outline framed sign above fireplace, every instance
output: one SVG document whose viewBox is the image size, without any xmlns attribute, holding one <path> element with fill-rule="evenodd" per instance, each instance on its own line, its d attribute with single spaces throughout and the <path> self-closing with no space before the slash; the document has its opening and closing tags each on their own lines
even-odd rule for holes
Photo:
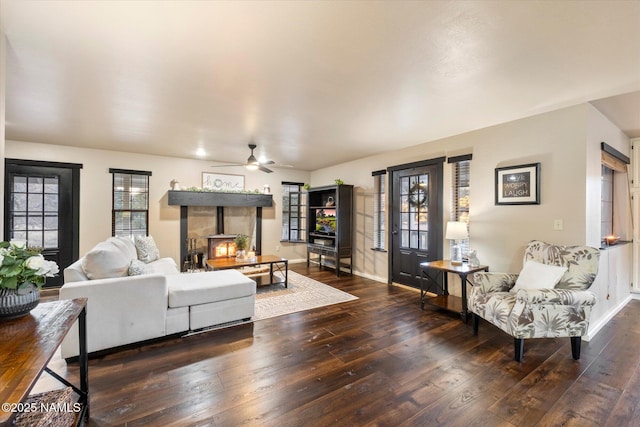
<svg viewBox="0 0 640 427">
<path fill-rule="evenodd" d="M 206 189 L 221 191 L 240 191 L 244 190 L 245 183 L 245 179 L 244 175 L 225 174 L 202 172 L 202 187 Z"/>
</svg>

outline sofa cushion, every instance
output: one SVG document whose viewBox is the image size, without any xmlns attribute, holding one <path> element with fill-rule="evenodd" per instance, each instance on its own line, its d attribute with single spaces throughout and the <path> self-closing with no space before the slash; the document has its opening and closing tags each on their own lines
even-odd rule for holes
<svg viewBox="0 0 640 427">
<path fill-rule="evenodd" d="M 180 272 L 173 258 L 165 257 L 149 263 L 145 265 L 145 272 L 149 273 L 176 274 Z"/>
<path fill-rule="evenodd" d="M 520 289 L 553 289 L 568 269 L 566 267 L 544 264 L 532 260 L 528 260 L 525 264 L 516 281 L 515 286 L 509 291 L 516 292 Z"/>
<path fill-rule="evenodd" d="M 82 268 L 89 279 L 98 279 L 127 276 L 130 263 L 130 259 L 127 254 L 114 245 L 113 242 L 100 242 L 84 256 L 81 261 Z"/>
<path fill-rule="evenodd" d="M 157 260 L 160 256 L 159 251 L 152 236 L 135 236 L 135 246 L 137 253 L 137 258 L 142 261 L 148 263 Z"/>
<path fill-rule="evenodd" d="M 177 307 L 200 304 L 237 298 L 255 294 L 256 290 L 256 283 L 252 279 L 248 278 L 241 273 L 235 270 L 222 270 L 222 271 L 176 274 L 167 276 L 167 280 L 169 289 L 169 307 Z"/>
</svg>

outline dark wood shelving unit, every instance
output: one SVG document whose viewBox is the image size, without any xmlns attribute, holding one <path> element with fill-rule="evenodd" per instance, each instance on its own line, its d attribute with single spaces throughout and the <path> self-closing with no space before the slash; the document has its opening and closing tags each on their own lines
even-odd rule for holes
<svg viewBox="0 0 640 427">
<path fill-rule="evenodd" d="M 311 262 L 318 263 L 319 267 L 326 266 L 334 268 L 338 277 L 343 268 L 348 268 L 352 274 L 353 250 L 352 246 L 353 218 L 353 186 L 344 184 L 312 188 L 308 190 L 307 225 L 308 223 L 307 266 Z"/>
</svg>

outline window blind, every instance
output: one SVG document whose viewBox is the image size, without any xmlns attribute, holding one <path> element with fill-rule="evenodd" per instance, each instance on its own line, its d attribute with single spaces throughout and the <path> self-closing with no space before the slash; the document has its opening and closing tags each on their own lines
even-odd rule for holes
<svg viewBox="0 0 640 427">
<path fill-rule="evenodd" d="M 385 170 L 373 172 L 372 174 L 374 178 L 374 191 L 373 236 L 373 249 L 378 250 L 385 250 L 386 246 L 385 228 L 386 204 L 386 172 Z"/>
<path fill-rule="evenodd" d="M 470 193 L 470 173 L 471 155 L 463 155 L 465 156 L 450 157 L 447 162 L 452 164 L 452 186 L 451 193 L 452 197 L 451 204 L 451 213 L 450 211 L 451 220 L 469 223 Z M 469 239 L 458 241 L 465 259 L 470 248 Z"/>
</svg>

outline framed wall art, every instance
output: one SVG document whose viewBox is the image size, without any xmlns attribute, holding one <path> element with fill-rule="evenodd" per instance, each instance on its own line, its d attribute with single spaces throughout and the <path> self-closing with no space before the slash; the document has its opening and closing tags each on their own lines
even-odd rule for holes
<svg viewBox="0 0 640 427">
<path fill-rule="evenodd" d="M 202 172 L 202 187 L 207 189 L 221 191 L 244 191 L 244 175 L 225 174 Z"/>
<path fill-rule="evenodd" d="M 540 204 L 540 163 L 529 164 L 509 167 L 495 168 L 495 205 Z"/>
</svg>

